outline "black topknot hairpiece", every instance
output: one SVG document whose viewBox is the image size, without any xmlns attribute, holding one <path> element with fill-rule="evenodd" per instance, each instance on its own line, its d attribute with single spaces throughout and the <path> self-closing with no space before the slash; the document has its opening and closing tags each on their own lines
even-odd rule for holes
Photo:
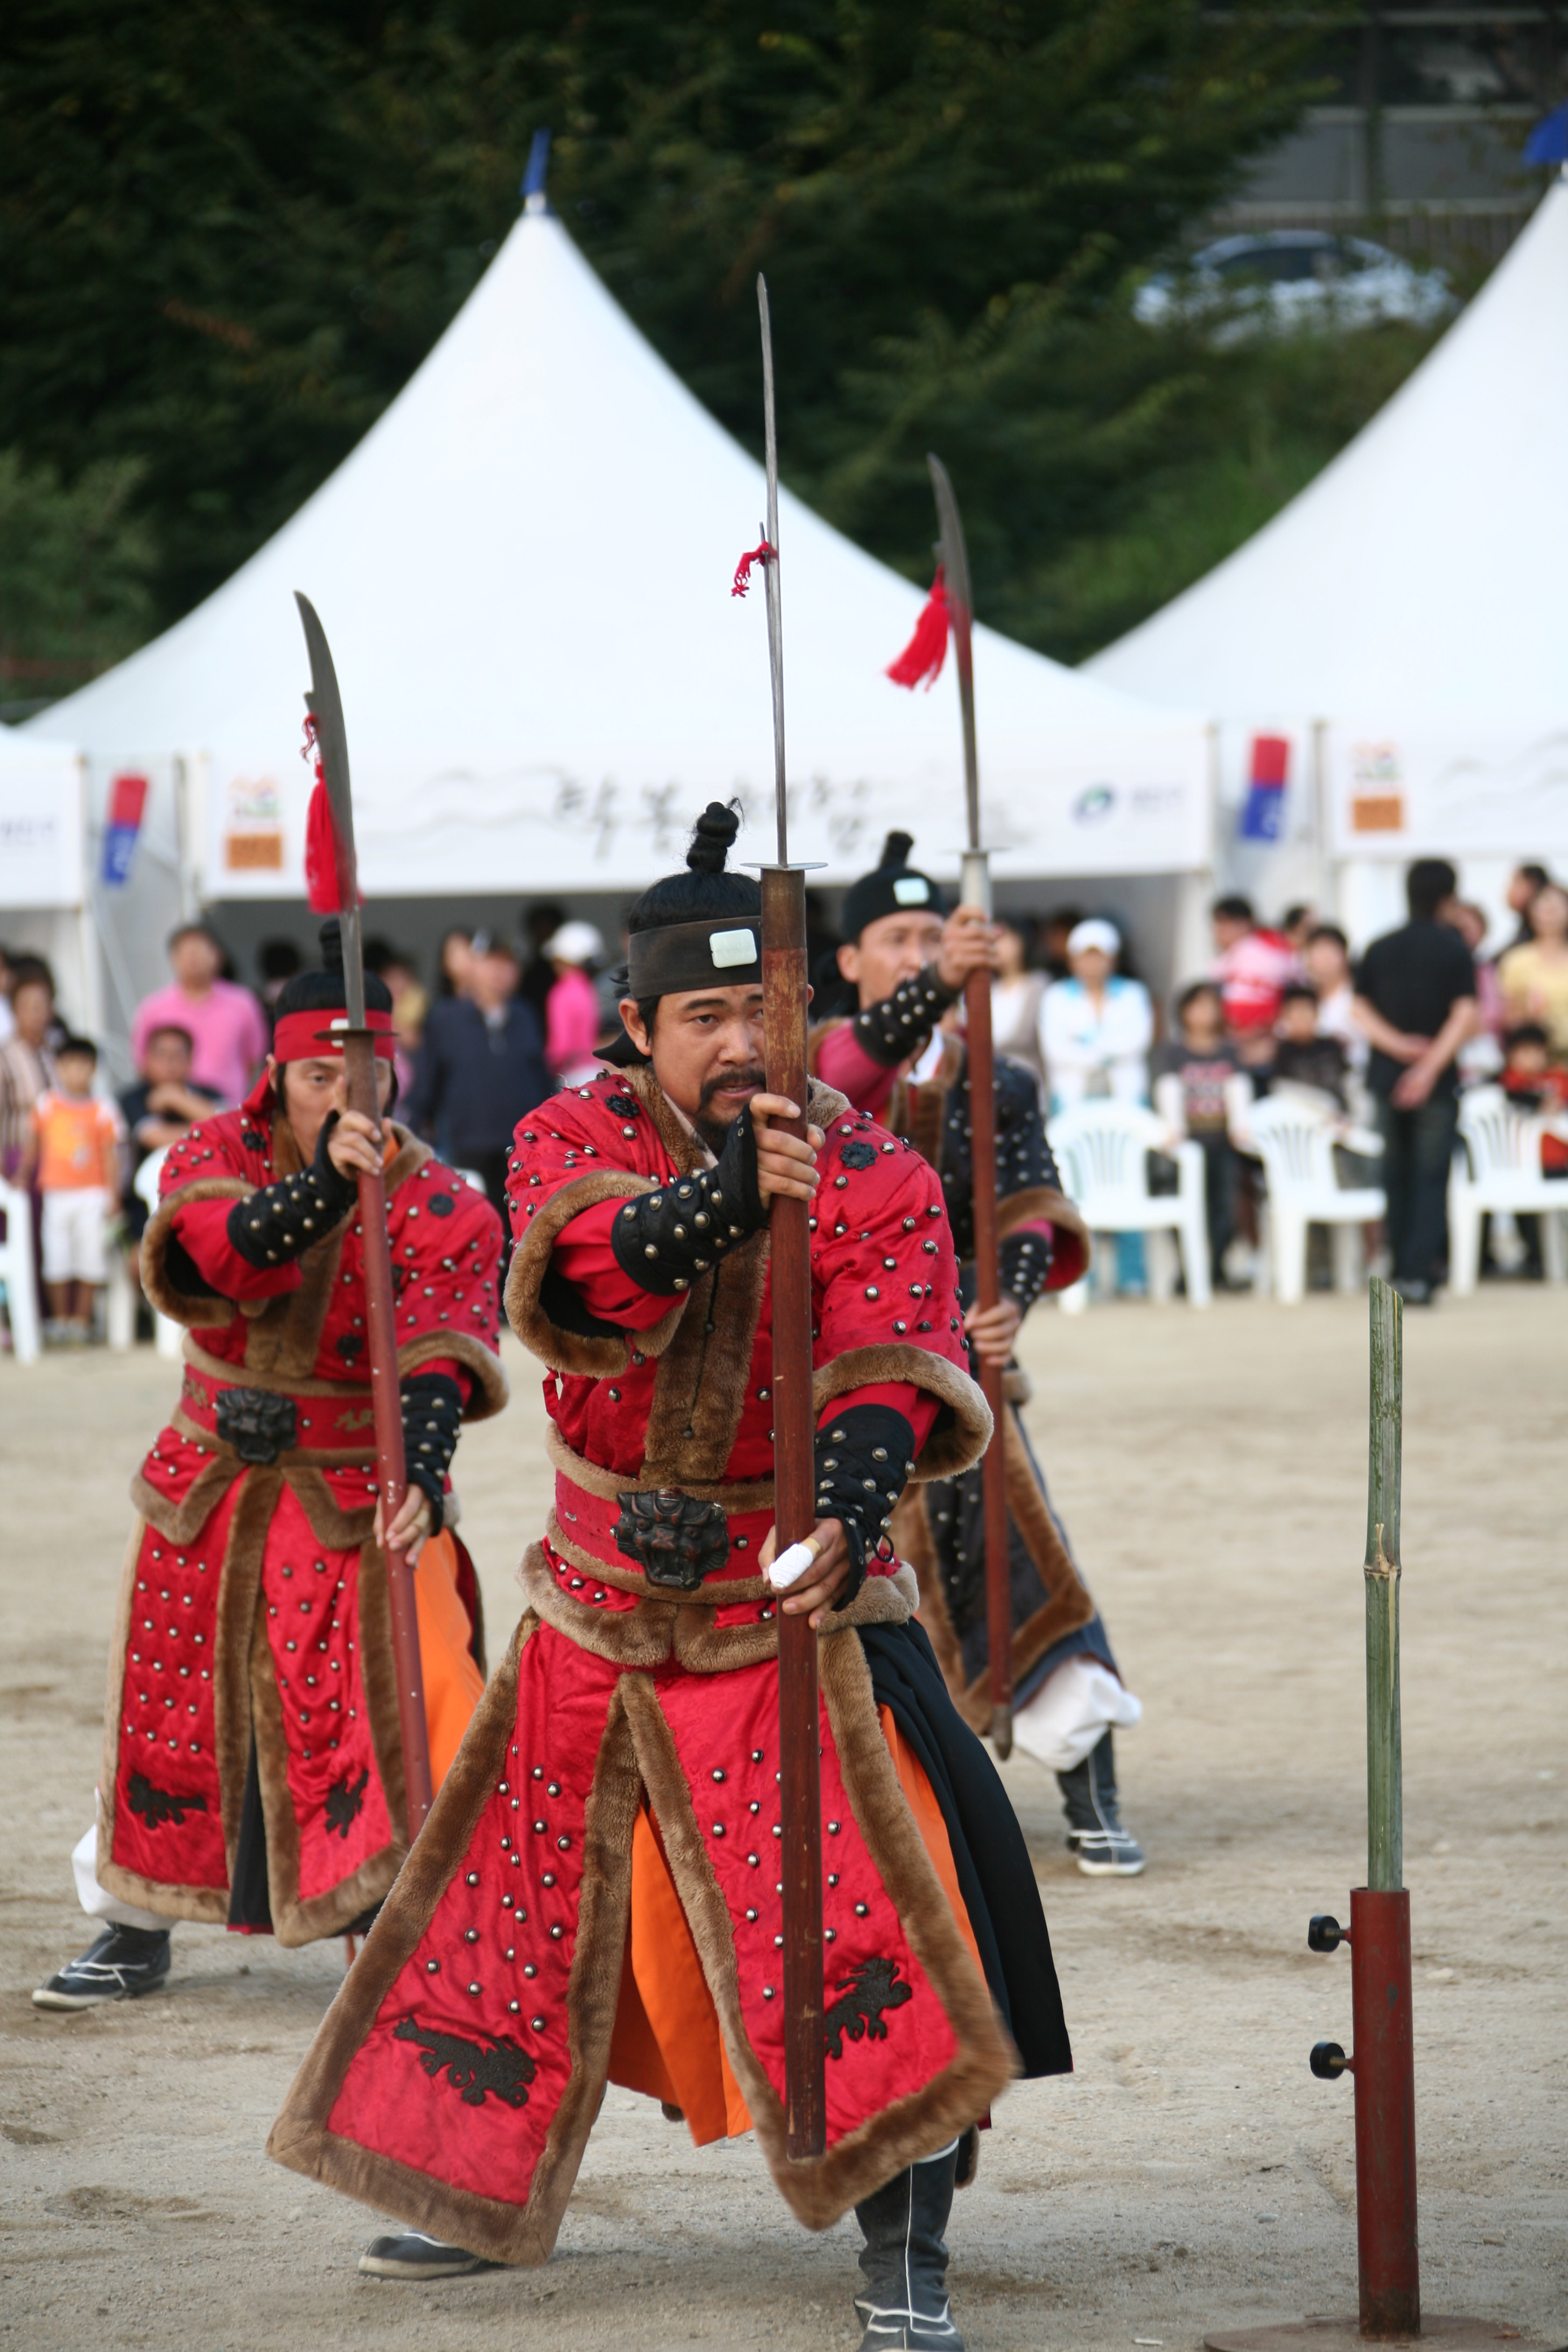
<svg viewBox="0 0 1568 2352">
<path fill-rule="evenodd" d="M 701 874 L 720 874 L 725 871 L 728 853 L 741 828 L 738 804 L 710 802 L 696 823 L 685 862 L 690 871 Z"/>
<path fill-rule="evenodd" d="M 887 835 L 879 862 L 879 869 L 903 868 L 907 866 L 909 855 L 914 845 L 913 835 L 906 831 L 894 830 Z"/>
</svg>

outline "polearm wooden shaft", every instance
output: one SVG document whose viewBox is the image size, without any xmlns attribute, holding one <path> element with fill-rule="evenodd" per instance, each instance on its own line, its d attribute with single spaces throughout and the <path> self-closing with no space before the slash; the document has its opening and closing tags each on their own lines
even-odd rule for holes
<svg viewBox="0 0 1568 2352">
<path fill-rule="evenodd" d="M 778 1613 L 786 2150 L 795 2160 L 821 2157 L 826 2147 L 822 1858 L 817 1637 L 806 1615 L 784 1613 Z M 765 1066 L 768 1088 L 801 1107 L 794 1131 L 805 1136 L 807 1098 L 807 969 L 804 871 L 788 866 L 781 585 L 778 554 L 777 457 L 770 317 L 765 279 L 759 274 L 758 293 L 763 365 L 767 511 L 763 535 L 773 554 L 764 564 L 773 699 L 778 864 L 763 869 L 763 968 Z M 810 1535 L 816 1523 L 809 1210 L 807 1202 L 774 1196 L 770 1219 L 776 1543 L 779 1551 Z"/>
<path fill-rule="evenodd" d="M 378 1493 L 384 1526 L 391 1527 L 407 1495 L 394 1292 L 384 1175 L 360 1171 L 357 1182 L 365 1295 L 365 1329 L 372 1383 Z M 413 1844 L 433 1804 L 433 1785 L 413 1567 L 405 1551 L 385 1550 L 390 1632 L 397 1689 L 408 1841 Z M 349 1107 L 380 1123 L 374 1038 L 365 1027 L 358 906 L 342 916 L 345 975 L 352 968 L 358 976 L 359 1010 L 349 1006 L 351 1031 L 343 1047 Z"/>
<path fill-rule="evenodd" d="M 1013 1745 L 1013 1618 L 1006 1486 L 1004 1378 L 1002 1367 L 981 1361 L 977 1371 L 995 1426 L 982 1465 L 982 1484 L 991 1732 L 996 1753 L 1005 1759 Z M 976 1303 L 982 1312 L 999 1304 L 1000 1295 L 994 1076 L 990 972 L 984 969 L 970 975 L 965 987 L 966 1044 L 971 1114 L 971 1154 Z M 992 898 L 987 852 L 980 845 L 979 783 L 973 669 L 972 594 L 962 522 L 949 478 L 939 458 L 927 456 L 939 519 L 959 686 L 963 744 L 968 848 L 963 855 L 961 902 L 992 918 Z"/>
<path fill-rule="evenodd" d="M 345 1086 L 350 1108 L 381 1124 L 374 1039 L 366 1022 L 357 865 L 345 724 L 334 667 L 321 622 L 307 598 L 295 592 L 311 662 L 312 686 L 307 701 L 317 726 L 317 740 L 336 838 L 338 894 L 348 1028 L 344 1040 Z M 365 1325 L 376 1449 L 377 1487 L 384 1525 L 390 1527 L 407 1495 L 391 1261 L 384 1176 L 381 1169 L 357 1177 L 358 1214 L 366 1297 Z M 408 1842 L 415 1841 L 431 1808 L 433 1793 L 414 1571 L 405 1551 L 385 1551 L 390 1633 L 397 1689 Z"/>
<path fill-rule="evenodd" d="M 1403 1885 L 1403 1827 L 1399 1628 L 1402 1410 L 1402 1300 L 1386 1282 L 1374 1276 L 1370 1286 L 1371 1363 L 1368 1503 L 1365 1563 L 1368 1832 L 1368 1886 L 1373 1890 L 1393 1891 Z"/>
</svg>

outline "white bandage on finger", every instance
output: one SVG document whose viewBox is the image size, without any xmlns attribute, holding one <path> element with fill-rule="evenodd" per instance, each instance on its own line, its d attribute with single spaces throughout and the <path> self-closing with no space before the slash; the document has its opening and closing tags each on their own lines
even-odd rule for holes
<svg viewBox="0 0 1568 2352">
<path fill-rule="evenodd" d="M 769 1580 L 775 1591 L 781 1591 L 795 1583 L 805 1570 L 813 1565 L 823 1549 L 815 1537 L 810 1537 L 790 1546 L 771 1563 L 767 1570 Z"/>
</svg>

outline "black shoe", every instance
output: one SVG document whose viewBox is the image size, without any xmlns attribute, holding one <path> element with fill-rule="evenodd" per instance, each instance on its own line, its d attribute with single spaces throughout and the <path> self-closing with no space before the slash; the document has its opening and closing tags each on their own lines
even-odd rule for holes
<svg viewBox="0 0 1568 2352">
<path fill-rule="evenodd" d="M 416 2282 L 468 2274 L 500 2266 L 494 2263 L 415 2229 L 376 2236 L 362 2254 L 357 2267 L 362 2273 L 395 2280 Z"/>
<path fill-rule="evenodd" d="M 956 2145 L 942 2155 L 906 2168 L 854 2210 L 867 2242 L 858 2259 L 867 2287 L 854 2301 L 864 2332 L 858 2352 L 963 2352 L 963 2340 L 951 2319 L 945 2283 L 948 2255 L 942 2234 L 951 2210 L 959 2149 Z"/>
<path fill-rule="evenodd" d="M 110 2001 L 137 1997 L 161 1985 L 168 1977 L 173 1951 L 170 1929 L 147 1930 L 112 1923 L 85 1953 L 71 1962 L 32 1993 L 33 2004 L 46 2010 L 76 2011 Z"/>
<path fill-rule="evenodd" d="M 1088 1758 L 1068 1773 L 1058 1774 L 1068 1825 L 1066 1843 L 1084 1874 L 1138 1875 L 1145 1866 L 1145 1853 L 1121 1822 L 1118 1807 L 1112 1732 L 1108 1728 Z"/>
<path fill-rule="evenodd" d="M 1395 1276 L 1390 1286 L 1407 1306 L 1430 1306 L 1433 1302 L 1434 1286 L 1428 1281 L 1415 1277 Z"/>
</svg>

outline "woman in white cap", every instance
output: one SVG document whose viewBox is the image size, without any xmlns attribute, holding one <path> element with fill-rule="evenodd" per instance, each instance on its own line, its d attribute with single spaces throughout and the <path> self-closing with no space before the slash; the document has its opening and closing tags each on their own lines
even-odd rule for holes
<svg viewBox="0 0 1568 2352">
<path fill-rule="evenodd" d="M 1078 923 L 1067 942 L 1070 977 L 1054 983 L 1046 992 L 1040 1015 L 1040 1043 L 1047 1070 L 1052 1112 L 1058 1112 L 1090 1097 L 1110 1097 L 1136 1104 L 1148 1101 L 1148 1055 L 1154 1030 L 1149 993 L 1142 982 L 1118 974 L 1115 968 L 1122 941 L 1114 923 L 1095 917 Z"/>
<path fill-rule="evenodd" d="M 546 1066 L 563 1087 L 589 1083 L 601 1070 L 594 1051 L 600 1027 L 598 1000 L 591 969 L 605 952 L 602 936 L 593 924 L 576 919 L 564 922 L 545 943 L 543 950 L 557 974 L 546 999 Z"/>
<path fill-rule="evenodd" d="M 1143 983 L 1118 973 L 1115 968 L 1122 940 L 1113 922 L 1093 917 L 1076 925 L 1066 942 L 1070 976 L 1051 985 L 1041 1003 L 1040 1044 L 1046 1065 L 1050 1112 L 1054 1115 L 1093 1096 L 1145 1105 L 1149 1100 L 1149 1052 L 1153 1034 L 1152 1007 Z M 1119 1289 L 1139 1296 L 1146 1286 L 1142 1235 L 1125 1233 L 1117 1236 L 1117 1282 Z"/>
</svg>

